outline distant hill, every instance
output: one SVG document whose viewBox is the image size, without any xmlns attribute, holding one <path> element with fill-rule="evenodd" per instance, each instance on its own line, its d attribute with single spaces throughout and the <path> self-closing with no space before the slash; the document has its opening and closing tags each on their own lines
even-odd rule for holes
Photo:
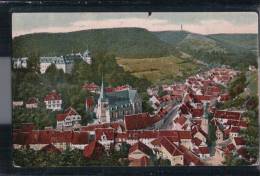
<svg viewBox="0 0 260 176">
<path fill-rule="evenodd" d="M 82 52 L 88 48 L 92 53 L 105 52 L 110 54 L 114 54 L 118 56 L 127 57 L 136 57 L 134 58 L 151 57 L 164 56 L 169 54 L 173 49 L 173 47 L 162 41 L 152 33 L 145 29 L 139 28 L 114 28 L 110 29 L 96 29 L 65 33 L 41 33 L 31 34 L 15 37 L 13 41 L 14 56 L 20 56 L 29 55 L 33 53 L 40 55 L 58 55 L 65 54 L 73 52 Z"/>
<path fill-rule="evenodd" d="M 171 31 L 151 32 L 145 29 L 139 28 L 109 28 L 105 29 L 96 29 L 65 33 L 41 33 L 31 34 L 15 37 L 13 41 L 13 54 L 15 57 L 20 56 L 27 56 L 31 54 L 35 54 L 47 56 L 60 55 L 67 54 L 73 52 L 82 52 L 88 48 L 93 54 L 103 52 L 125 58 L 152 58 L 173 55 L 179 57 L 181 53 L 190 55 L 192 57 L 214 66 L 225 64 L 240 68 L 245 68 L 249 65 L 253 65 L 257 66 L 257 34 L 219 34 L 207 35 L 197 34 L 186 31 Z"/>
<path fill-rule="evenodd" d="M 186 31 L 164 31 L 160 32 L 154 32 L 156 36 L 165 42 L 173 46 L 178 50 L 186 53 L 198 59 L 208 63 L 217 65 L 220 64 L 225 64 L 237 67 L 246 67 L 249 65 L 253 65 L 257 66 L 257 34 L 219 34 L 205 35 L 197 34 Z"/>
</svg>

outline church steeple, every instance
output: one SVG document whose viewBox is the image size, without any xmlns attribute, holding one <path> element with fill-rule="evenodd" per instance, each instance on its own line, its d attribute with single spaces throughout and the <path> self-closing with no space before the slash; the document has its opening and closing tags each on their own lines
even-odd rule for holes
<svg viewBox="0 0 260 176">
<path fill-rule="evenodd" d="M 102 100 L 104 97 L 104 92 L 103 79 L 103 74 L 102 76 L 102 80 L 100 94 L 100 99 Z"/>
</svg>

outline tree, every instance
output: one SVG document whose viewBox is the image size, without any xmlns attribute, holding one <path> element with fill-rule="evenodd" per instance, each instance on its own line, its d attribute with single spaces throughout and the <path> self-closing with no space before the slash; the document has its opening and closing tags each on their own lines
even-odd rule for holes
<svg viewBox="0 0 260 176">
<path fill-rule="evenodd" d="M 246 76 L 244 72 L 242 72 L 236 79 L 231 82 L 228 89 L 229 89 L 229 93 L 232 98 L 236 97 L 238 95 L 243 92 L 245 87 L 246 87 L 247 83 L 246 85 Z"/>
</svg>

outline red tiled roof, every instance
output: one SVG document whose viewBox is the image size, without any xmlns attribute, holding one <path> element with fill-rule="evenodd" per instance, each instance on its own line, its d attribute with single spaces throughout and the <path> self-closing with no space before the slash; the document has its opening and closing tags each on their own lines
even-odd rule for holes
<svg viewBox="0 0 260 176">
<path fill-rule="evenodd" d="M 56 116 L 56 120 L 59 121 L 64 121 L 67 116 L 75 115 L 79 115 L 78 114 L 74 108 L 70 107 L 66 109 L 63 114 L 57 114 Z"/>
<path fill-rule="evenodd" d="M 232 126 L 230 130 L 230 132 L 235 133 L 239 133 L 240 129 L 239 127 L 233 126 Z"/>
<path fill-rule="evenodd" d="M 47 145 L 42 148 L 41 147 L 41 151 L 49 152 L 54 153 L 61 153 L 61 151 L 52 144 L 49 144 Z"/>
<path fill-rule="evenodd" d="M 152 151 L 148 146 L 143 143 L 139 141 L 138 142 L 131 146 L 129 150 L 129 154 L 133 153 L 134 151 L 139 150 L 143 152 L 145 154 L 149 155 L 153 152 Z"/>
<path fill-rule="evenodd" d="M 155 123 L 161 119 L 161 116 L 159 115 L 151 116 L 147 113 L 139 113 L 141 114 L 127 115 L 126 115 L 124 119 L 125 123 L 125 126 L 127 130 L 130 130 L 143 129 L 148 127 Z M 164 112 L 162 111 L 161 111 L 162 113 Z"/>
<path fill-rule="evenodd" d="M 207 95 L 194 95 L 194 101 L 197 102 L 205 101 L 209 101 L 215 98 L 215 96 Z"/>
<path fill-rule="evenodd" d="M 192 144 L 193 142 L 196 146 L 200 146 L 200 145 L 202 142 L 202 140 L 198 139 L 200 138 L 194 137 L 192 140 Z"/>
<path fill-rule="evenodd" d="M 241 113 L 239 112 L 225 111 L 215 111 L 214 116 L 216 118 L 220 118 L 234 120 L 239 120 L 241 116 Z"/>
<path fill-rule="evenodd" d="M 31 97 L 31 99 L 30 97 L 26 103 L 27 104 L 37 104 L 38 102 L 38 101 L 35 97 Z"/>
<path fill-rule="evenodd" d="M 57 114 L 56 116 L 56 120 L 59 121 L 64 121 L 67 116 L 67 114 Z"/>
<path fill-rule="evenodd" d="M 245 140 L 241 137 L 234 137 L 235 144 L 238 145 L 245 145 L 246 144 Z"/>
<path fill-rule="evenodd" d="M 82 132 L 74 132 L 73 134 L 71 143 L 74 144 L 87 144 L 89 143 L 89 139 L 88 132 L 84 132 L 80 131 Z"/>
<path fill-rule="evenodd" d="M 178 156 L 183 155 L 183 151 L 182 153 L 175 144 L 170 142 L 167 138 L 163 137 L 160 139 L 160 143 L 162 147 L 163 146 L 172 156 Z"/>
<path fill-rule="evenodd" d="M 96 141 L 91 142 L 89 145 L 85 146 L 84 150 L 83 151 L 83 155 L 87 158 L 94 158 L 92 157 L 98 158 L 100 157 L 104 150 L 104 148 L 99 142 L 95 140 Z"/>
<path fill-rule="evenodd" d="M 193 117 L 199 117 L 203 116 L 203 109 L 201 108 L 202 109 L 197 109 L 193 108 L 191 111 Z"/>
<path fill-rule="evenodd" d="M 184 115 L 181 115 L 175 119 L 174 122 L 180 124 L 181 126 L 184 125 L 187 119 Z"/>
<path fill-rule="evenodd" d="M 199 150 L 201 154 L 209 154 L 209 148 L 207 147 L 199 147 Z"/>
<path fill-rule="evenodd" d="M 115 130 L 112 128 L 96 128 L 95 131 L 95 139 L 97 140 L 101 140 L 103 134 L 104 135 L 105 135 L 107 140 L 114 140 L 115 136 Z"/>
<path fill-rule="evenodd" d="M 229 94 L 224 94 L 220 95 L 220 101 L 228 101 L 230 98 Z"/>
<path fill-rule="evenodd" d="M 191 139 L 192 137 L 191 131 L 178 131 L 179 138 L 180 140 L 183 139 Z"/>
<path fill-rule="evenodd" d="M 209 138 L 208 137 L 207 133 L 202 130 L 200 126 L 196 125 L 195 125 L 191 127 L 192 136 L 196 134 L 198 132 L 200 132 L 205 138 Z"/>
<path fill-rule="evenodd" d="M 242 147 L 237 150 L 238 155 L 239 155 L 248 160 L 250 159 L 250 156 L 249 156 L 245 147 Z"/>
<path fill-rule="evenodd" d="M 195 165 L 204 165 L 204 163 L 198 158 L 200 157 L 198 157 L 186 148 L 185 146 L 181 145 L 180 144 L 179 149 L 183 154 L 184 158 L 184 164 L 186 165 L 190 165 L 192 163 Z"/>
<path fill-rule="evenodd" d="M 82 126 L 81 129 L 81 131 L 95 131 L 95 129 L 100 128 L 110 128 L 110 127 L 116 130 L 120 127 L 123 131 L 124 129 L 123 123 L 122 125 L 120 122 L 111 122 L 113 123 L 109 123 L 95 124 L 86 126 Z"/>
<path fill-rule="evenodd" d="M 235 147 L 233 143 L 231 143 L 227 145 L 225 149 L 224 147 L 224 152 L 226 153 L 230 153 L 231 151 L 235 149 Z"/>
<path fill-rule="evenodd" d="M 21 128 L 20 128 L 22 132 L 28 132 L 32 131 L 35 127 L 36 126 L 32 123 L 22 123 L 21 126 Z"/>
<path fill-rule="evenodd" d="M 58 100 L 61 100 L 61 98 L 60 94 L 59 94 L 56 92 L 51 92 L 45 96 L 44 101 Z"/>
<path fill-rule="evenodd" d="M 82 88 L 90 91 L 94 91 L 100 87 L 94 83 L 88 83 L 90 84 L 86 83 L 82 86 Z"/>
</svg>

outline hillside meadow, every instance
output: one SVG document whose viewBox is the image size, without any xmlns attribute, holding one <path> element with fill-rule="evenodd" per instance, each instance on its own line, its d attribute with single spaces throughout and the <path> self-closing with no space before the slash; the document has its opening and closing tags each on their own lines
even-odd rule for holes
<svg viewBox="0 0 260 176">
<path fill-rule="evenodd" d="M 139 78 L 144 78 L 150 81 L 154 84 L 161 83 L 170 83 L 175 80 L 176 81 L 180 81 L 184 78 L 188 76 L 192 75 L 200 71 L 205 68 L 205 67 L 201 65 L 190 59 L 183 59 L 173 56 L 166 56 L 168 57 L 148 58 L 137 59 L 133 58 L 127 58 L 117 57 L 116 59 L 119 66 L 123 67 L 124 70 L 129 72 L 133 75 Z"/>
</svg>

